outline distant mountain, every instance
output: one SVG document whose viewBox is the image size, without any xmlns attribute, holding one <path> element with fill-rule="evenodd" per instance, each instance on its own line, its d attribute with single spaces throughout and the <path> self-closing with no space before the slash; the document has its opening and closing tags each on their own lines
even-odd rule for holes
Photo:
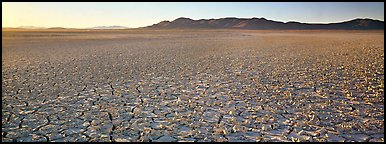
<svg viewBox="0 0 386 144">
<path fill-rule="evenodd" d="M 87 29 L 126 29 L 129 27 L 119 26 L 96 26 L 98 27 L 93 27 Z"/>
<path fill-rule="evenodd" d="M 69 28 L 59 27 L 51 27 L 49 28 L 47 29 L 67 29 Z"/>
<path fill-rule="evenodd" d="M 41 27 L 31 26 L 21 26 L 16 28 L 25 29 L 47 29 L 45 27 Z"/>
<path fill-rule="evenodd" d="M 194 20 L 187 18 L 182 17 L 172 21 L 163 21 L 157 24 L 152 25 L 144 28 L 169 29 L 179 28 L 188 29 L 194 28 L 217 29 L 245 29 L 268 30 L 301 30 L 324 29 L 331 29 L 354 30 L 371 30 L 384 29 L 384 22 L 382 21 L 370 19 L 356 19 L 348 21 L 337 23 L 319 24 L 315 24 L 295 22 L 282 22 L 278 21 L 268 20 L 264 18 L 234 18 L 234 17 L 215 19 L 206 19 Z"/>
</svg>

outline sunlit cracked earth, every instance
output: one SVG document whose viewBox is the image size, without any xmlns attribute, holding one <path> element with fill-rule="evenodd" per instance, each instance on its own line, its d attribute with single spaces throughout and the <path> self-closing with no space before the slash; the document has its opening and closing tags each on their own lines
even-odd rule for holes
<svg viewBox="0 0 386 144">
<path fill-rule="evenodd" d="M 347 141 L 384 142 L 384 31 L 264 31 L 230 30 L 103 30 L 96 31 L 76 30 L 44 30 L 42 31 L 3 31 L 2 36 L 2 141 L 130 141 L 301 141 Z"/>
</svg>

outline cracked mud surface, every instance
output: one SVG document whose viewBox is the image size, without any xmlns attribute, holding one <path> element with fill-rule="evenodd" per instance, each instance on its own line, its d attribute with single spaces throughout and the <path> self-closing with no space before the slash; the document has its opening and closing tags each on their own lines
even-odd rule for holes
<svg viewBox="0 0 386 144">
<path fill-rule="evenodd" d="M 134 30 L 121 31 L 21 31 L 15 32 L 3 31 L 2 58 L 2 141 L 91 141 L 226 141 L 345 141 L 384 142 L 384 33 L 369 31 L 241 31 L 232 30 L 198 31 L 164 30 L 156 31 Z"/>
</svg>

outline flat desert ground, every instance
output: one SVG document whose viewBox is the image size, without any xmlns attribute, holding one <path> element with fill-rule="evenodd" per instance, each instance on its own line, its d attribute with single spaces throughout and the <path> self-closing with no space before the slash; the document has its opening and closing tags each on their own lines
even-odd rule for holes
<svg viewBox="0 0 386 144">
<path fill-rule="evenodd" d="M 138 30 L 3 30 L 2 37 L 2 141 L 186 141 L 333 141 L 357 141 L 384 142 L 384 31 L 283 31 L 233 30 Z"/>
</svg>

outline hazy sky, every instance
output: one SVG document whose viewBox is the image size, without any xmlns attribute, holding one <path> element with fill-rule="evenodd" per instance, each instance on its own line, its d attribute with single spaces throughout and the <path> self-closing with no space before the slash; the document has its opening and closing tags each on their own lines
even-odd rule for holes
<svg viewBox="0 0 386 144">
<path fill-rule="evenodd" d="M 339 22 L 359 18 L 370 18 L 384 21 L 384 2 L 369 3 L 359 2 L 355 3 L 341 2 L 335 3 L 329 2 L 319 3 L 311 2 L 307 3 L 266 2 L 242 2 L 238 3 L 232 2 L 202 2 L 186 3 L 188 2 L 150 3 L 129 2 L 127 3 L 118 2 L 108 3 L 85 3 L 87 2 L 79 3 L 69 2 L 61 3 L 57 2 L 51 3 L 38 3 L 2 2 L 2 27 L 32 26 L 51 27 L 61 27 L 82 28 L 98 26 L 104 26 L 119 25 L 133 28 L 146 26 L 154 24 L 164 20 L 171 21 L 179 17 L 187 17 L 195 20 L 202 19 L 231 17 L 248 18 L 256 17 L 259 18 L 263 17 L 267 19 L 286 22 L 291 21 L 314 23 L 320 23 Z"/>
</svg>

